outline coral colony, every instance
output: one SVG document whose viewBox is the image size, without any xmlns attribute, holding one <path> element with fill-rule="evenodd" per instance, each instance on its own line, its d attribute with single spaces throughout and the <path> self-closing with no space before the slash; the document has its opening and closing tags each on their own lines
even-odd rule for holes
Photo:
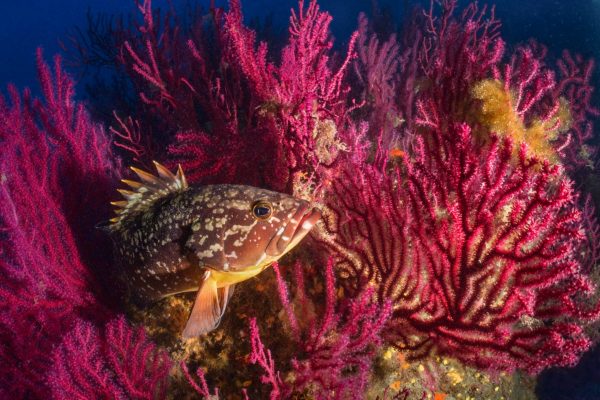
<svg viewBox="0 0 600 400">
<path fill-rule="evenodd" d="M 600 112 L 590 104 L 592 63 L 565 52 L 558 61 L 551 61 L 543 46 L 532 41 L 508 52 L 492 9 L 471 4 L 460 12 L 453 0 L 434 1 L 425 9 L 416 9 L 400 35 L 393 34 L 377 19 L 359 18 L 358 29 L 335 51 L 329 29 L 332 17 L 312 1 L 291 11 L 287 41 L 278 52 L 244 23 L 239 0 L 231 0 L 228 8 L 161 13 L 147 0 L 139 4 L 139 20 L 93 20 L 88 33 L 77 41 L 82 63 L 112 65 L 115 85 L 98 84 L 88 106 L 74 100 L 74 86 L 57 56 L 50 68 L 39 51 L 37 60 L 42 99 L 9 85 L 7 98 L 0 98 L 0 215 L 1 229 L 0 338 L 0 398 L 154 399 L 193 395 L 205 398 L 378 398 L 382 399 L 507 398 L 512 386 L 503 386 L 517 370 L 533 376 L 552 366 L 573 366 L 592 344 L 593 323 L 600 318 L 600 304 L 596 290 L 599 231 L 592 202 L 579 187 L 583 179 L 593 179 L 592 121 Z M 95 225 L 110 218 L 109 205 L 120 178 L 131 178 L 125 166 L 149 167 L 154 160 L 183 170 L 191 184 L 244 184 L 287 193 L 317 203 L 324 214 L 305 246 L 282 259 L 267 276 L 242 283 L 233 310 L 214 333 L 184 341 L 178 336 L 188 314 L 178 319 L 175 303 L 139 310 L 119 299 L 118 271 L 107 238 Z M 461 385 L 470 379 L 478 385 Z"/>
</svg>

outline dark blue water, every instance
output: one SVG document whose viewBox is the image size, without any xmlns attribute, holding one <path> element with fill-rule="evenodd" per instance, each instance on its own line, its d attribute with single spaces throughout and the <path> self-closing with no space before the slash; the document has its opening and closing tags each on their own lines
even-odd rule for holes
<svg viewBox="0 0 600 400">
<path fill-rule="evenodd" d="M 0 82 L 3 88 L 8 81 L 20 86 L 36 86 L 34 60 L 35 48 L 42 45 L 47 56 L 60 51 L 59 41 L 67 41 L 68 33 L 76 26 L 86 26 L 86 11 L 109 13 L 126 13 L 134 9 L 134 2 L 125 0 L 42 0 L 12 1 L 4 0 L 0 6 Z M 588 57 L 600 58 L 600 0 L 503 0 L 498 2 L 497 15 L 503 20 L 503 37 L 512 44 L 534 37 L 557 53 L 566 48 Z M 332 27 L 334 35 L 340 39 L 346 38 L 355 27 L 357 14 L 361 11 L 369 12 L 371 8 L 370 1 L 362 0 L 321 0 L 320 5 L 334 16 Z M 265 0 L 245 0 L 243 4 L 246 17 L 264 16 L 265 12 L 272 13 L 276 24 L 286 25 L 290 8 L 296 6 L 297 2 L 290 0 L 273 1 Z M 405 8 L 414 5 L 416 1 L 379 1 L 381 8 L 390 10 L 397 20 L 401 17 Z M 165 7 L 167 0 L 154 0 L 153 5 Z M 182 4 L 185 0 L 174 0 L 175 7 Z M 200 4 L 209 5 L 208 0 L 203 0 Z M 461 0 L 461 5 L 468 2 Z M 222 0 L 216 4 L 226 3 Z"/>
</svg>

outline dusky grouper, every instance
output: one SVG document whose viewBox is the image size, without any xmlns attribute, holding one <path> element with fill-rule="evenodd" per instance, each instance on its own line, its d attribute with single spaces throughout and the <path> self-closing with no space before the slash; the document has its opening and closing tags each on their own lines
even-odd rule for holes
<svg viewBox="0 0 600 400">
<path fill-rule="evenodd" d="M 307 234 L 322 215 L 309 202 L 284 194 L 249 186 L 225 184 L 221 185 L 189 186 L 181 168 L 174 174 L 156 162 L 157 176 L 132 167 L 142 182 L 123 180 L 132 190 L 119 190 L 126 200 L 114 202 L 118 216 L 112 219 L 108 227 L 122 265 L 131 296 L 138 301 L 149 302 L 183 292 L 198 291 L 192 310 L 182 336 L 189 338 L 209 332 L 217 327 L 236 284 L 257 275 L 297 245 Z"/>
</svg>

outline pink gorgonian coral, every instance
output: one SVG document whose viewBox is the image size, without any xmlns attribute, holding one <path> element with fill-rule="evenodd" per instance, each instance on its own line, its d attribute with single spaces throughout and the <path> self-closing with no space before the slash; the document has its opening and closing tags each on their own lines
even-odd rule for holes
<svg viewBox="0 0 600 400">
<path fill-rule="evenodd" d="M 259 381 L 269 388 L 269 398 L 273 400 L 288 399 L 300 393 L 309 393 L 316 399 L 332 399 L 363 398 L 371 375 L 371 369 L 377 350 L 382 344 L 383 330 L 392 310 L 391 302 L 378 303 L 371 287 L 352 300 L 339 298 L 335 283 L 333 260 L 329 260 L 324 272 L 325 282 L 324 289 L 325 303 L 322 307 L 314 292 L 310 296 L 305 286 L 304 267 L 299 261 L 294 267 L 294 298 L 290 297 L 290 285 L 284 281 L 279 265 L 274 266 L 279 294 L 285 313 L 294 352 L 290 370 L 283 372 L 277 366 L 274 355 L 263 343 L 256 318 L 251 318 L 249 324 L 250 353 L 249 362 L 258 366 L 263 371 Z M 181 366 L 185 378 L 198 394 L 205 397 L 218 396 L 220 390 L 209 388 L 203 368 L 197 368 L 195 378 L 190 373 L 186 364 L 182 361 Z M 245 399 L 249 398 L 245 389 L 241 392 Z"/>
<path fill-rule="evenodd" d="M 385 333 L 386 338 L 415 359 L 434 351 L 482 368 L 507 370 L 521 367 L 533 373 L 551 365 L 573 365 L 591 343 L 581 327 L 600 315 L 600 304 L 586 304 L 584 297 L 593 293 L 595 287 L 582 272 L 577 253 L 582 240 L 581 215 L 576 206 L 572 183 L 559 166 L 528 157 L 524 145 L 514 160 L 511 140 L 494 138 L 489 145 L 477 146 L 469 126 L 462 124 L 443 130 L 434 130 L 417 139 L 410 159 L 388 172 L 372 167 L 358 168 L 351 163 L 332 186 L 321 241 L 336 254 L 337 266 L 348 290 L 356 293 L 371 285 L 375 287 L 380 299 L 393 299 L 394 311 Z"/>
<path fill-rule="evenodd" d="M 382 342 L 383 329 L 390 315 L 392 307 L 391 302 L 385 300 L 381 305 L 376 302 L 371 289 L 365 290 L 352 300 L 337 300 L 333 260 L 329 260 L 325 269 L 324 308 L 318 312 L 319 318 L 309 311 L 311 308 L 322 309 L 314 304 L 312 308 L 309 303 L 314 302 L 306 292 L 302 264 L 296 263 L 294 270 L 294 283 L 298 297 L 292 302 L 288 285 L 282 278 L 279 266 L 274 267 L 278 284 L 278 292 L 288 319 L 291 336 L 298 355 L 292 359 L 292 379 L 288 379 L 284 382 L 274 363 L 270 350 L 264 348 L 255 319 L 251 321 L 250 330 L 252 347 L 251 362 L 259 364 L 265 373 L 261 378 L 263 383 L 271 385 L 271 399 L 287 399 L 294 393 L 301 393 L 308 389 L 316 399 L 345 399 L 349 397 L 361 398 L 365 392 L 371 373 L 371 367 L 378 347 Z"/>
<path fill-rule="evenodd" d="M 342 128 L 354 106 L 347 100 L 350 86 L 345 80 L 350 61 L 354 56 L 355 33 L 349 40 L 347 55 L 336 63 L 329 28 L 332 17 L 319 9 L 315 0 L 306 5 L 301 0 L 290 18 L 289 36 L 280 56 L 269 54 L 266 42 L 256 43 L 256 33 L 244 25 L 240 1 L 232 0 L 227 11 L 212 6 L 207 16 L 191 15 L 190 29 L 181 29 L 179 17 L 169 12 L 163 16 L 151 7 L 151 0 L 145 0 L 139 7 L 143 20 L 126 28 L 122 23 L 111 28 L 110 35 L 121 49 L 113 60 L 134 88 L 136 95 L 129 108 L 129 117 L 116 113 L 117 121 L 114 127 L 119 147 L 131 152 L 135 159 L 155 157 L 173 165 L 181 164 L 192 183 L 243 183 L 291 192 L 294 180 L 307 173 L 317 176 L 315 171 L 332 164 L 339 150 L 336 132 Z M 168 154 L 155 154 L 142 146 L 145 141 L 168 146 Z M 268 58 L 280 59 L 271 63 Z"/>
<path fill-rule="evenodd" d="M 531 151 L 554 161 L 560 161 L 569 173 L 580 173 L 590 166 L 596 148 L 589 143 L 593 130 L 592 118 L 600 115 L 600 111 L 591 104 L 593 61 L 586 61 L 565 51 L 554 69 L 549 65 L 546 48 L 533 41 L 509 53 L 500 35 L 500 23 L 495 17 L 494 8 L 480 7 L 475 3 L 468 4 L 458 17 L 454 16 L 457 6 L 456 0 L 431 1 L 429 9 L 416 14 L 407 28 L 399 46 L 394 35 L 384 41 L 374 33 L 364 17 L 360 21 L 360 32 L 356 70 L 367 104 L 369 128 L 372 141 L 381 141 L 386 147 L 399 146 L 407 150 L 415 132 L 432 124 L 451 124 L 457 122 L 468 122 L 475 131 L 483 131 L 512 136 L 517 146 L 527 142 Z"/>
<path fill-rule="evenodd" d="M 3 149 L 0 157 L 0 219 L 2 234 L 0 268 L 3 282 L 0 289 L 1 381 L 0 387 L 8 398 L 43 397 L 47 391 L 44 372 L 50 363 L 51 349 L 57 345 L 63 331 L 69 328 L 81 310 L 92 309 L 102 313 L 95 303 L 92 271 L 83 263 L 77 236 L 73 233 L 90 222 L 83 208 L 93 206 L 95 191 L 102 187 L 114 170 L 110 158 L 109 143 L 100 126 L 93 124 L 81 105 L 73 101 L 73 84 L 61 69 L 60 59 L 56 57 L 54 72 L 43 62 L 40 51 L 38 55 L 38 68 L 45 101 L 33 100 L 27 90 L 21 97 L 16 88 L 9 86 L 10 100 L 0 99 L 0 139 Z"/>
<path fill-rule="evenodd" d="M 591 126 L 589 118 L 597 113 L 589 104 L 589 65 L 566 54 L 557 75 L 544 63 L 545 49 L 533 43 L 517 49 L 507 63 L 503 63 L 505 45 L 499 35 L 499 21 L 472 3 L 456 19 L 453 14 L 457 1 L 443 0 L 439 16 L 434 10 L 435 1 L 412 28 L 413 48 L 410 52 L 395 51 L 393 37 L 383 44 L 360 37 L 358 71 L 368 91 L 371 85 L 418 89 L 370 103 L 369 107 L 382 108 L 370 129 L 371 152 L 346 137 L 353 154 L 340 164 L 340 174 L 325 197 L 328 211 L 321 240 L 335 254 L 342 281 L 350 292 L 358 293 L 366 287 L 375 286 L 380 299 L 392 298 L 395 308 L 386 338 L 418 359 L 434 350 L 482 368 L 509 370 L 520 367 L 534 373 L 550 365 L 572 365 L 591 344 L 581 327 L 598 317 L 600 305 L 585 298 L 595 291 L 579 261 L 585 231 L 577 205 L 578 195 L 565 171 L 581 162 L 571 158 L 575 153 L 590 150 L 583 143 Z M 389 112 L 399 118 L 411 115 L 411 120 L 396 127 L 388 122 Z"/>
<path fill-rule="evenodd" d="M 128 398 L 143 393 L 150 395 L 164 391 L 166 374 L 169 368 L 168 356 L 158 354 L 142 333 L 136 332 L 122 319 L 108 323 L 113 313 L 102 288 L 100 276 L 108 277 L 106 257 L 99 256 L 110 252 L 94 234 L 94 226 L 104 214 L 111 187 L 118 173 L 118 164 L 114 162 L 110 150 L 110 142 L 101 126 L 93 123 L 83 106 L 73 100 L 73 83 L 61 68 L 61 59 L 56 57 L 53 71 L 42 61 L 41 50 L 38 54 L 38 69 L 44 100 L 32 99 L 28 90 L 21 97 L 14 87 L 9 86 L 10 100 L 0 98 L 0 141 L 3 147 L 0 156 L 0 272 L 2 279 L 0 290 L 0 398 L 49 398 L 51 392 L 55 398 L 91 398 L 101 393 L 111 398 Z M 100 335 L 98 326 L 106 325 L 104 333 Z"/>
<path fill-rule="evenodd" d="M 118 399 L 138 399 L 155 400 L 164 399 L 167 392 L 171 361 L 165 350 L 159 350 L 146 338 L 143 327 L 133 330 L 122 316 L 108 323 L 102 331 L 92 323 L 82 320 L 77 321 L 72 331 L 68 332 L 60 345 L 53 351 L 53 363 L 49 371 L 48 379 L 54 399 L 91 399 L 95 398 Z"/>
</svg>

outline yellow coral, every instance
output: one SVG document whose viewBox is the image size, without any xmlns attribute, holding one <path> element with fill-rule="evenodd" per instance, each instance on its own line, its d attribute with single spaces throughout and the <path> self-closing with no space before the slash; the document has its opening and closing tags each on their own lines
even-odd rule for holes
<svg viewBox="0 0 600 400">
<path fill-rule="evenodd" d="M 486 132 L 478 132 L 484 139 L 491 131 L 500 135 L 512 137 L 516 144 L 526 143 L 531 153 L 536 156 L 554 163 L 558 162 L 558 156 L 551 142 L 557 139 L 559 134 L 569 129 L 571 124 L 571 116 L 567 100 L 559 98 L 559 107 L 556 114 L 546 120 L 536 118 L 527 127 L 516 109 L 516 95 L 504 87 L 504 83 L 498 80 L 489 79 L 478 82 L 474 85 L 471 91 L 473 97 L 481 101 L 481 107 L 476 115 L 479 123 L 485 128 Z M 518 146 L 515 146 L 515 151 L 518 151 Z"/>
<path fill-rule="evenodd" d="M 448 377 L 453 385 L 455 385 L 460 384 L 463 380 L 463 378 L 460 373 L 453 368 L 451 368 L 447 374 Z"/>
</svg>

